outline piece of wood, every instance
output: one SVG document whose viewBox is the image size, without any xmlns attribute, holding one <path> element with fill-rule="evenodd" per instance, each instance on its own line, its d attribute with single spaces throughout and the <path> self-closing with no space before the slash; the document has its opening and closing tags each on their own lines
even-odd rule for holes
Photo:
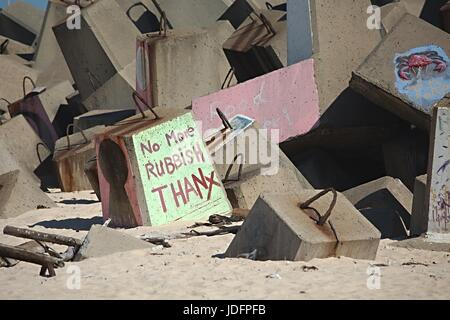
<svg viewBox="0 0 450 320">
<path fill-rule="evenodd" d="M 61 245 L 65 245 L 71 247 L 79 247 L 82 245 L 82 241 L 79 239 L 64 236 L 34 231 L 34 230 L 12 227 L 14 226 L 6 226 L 3 231 L 4 234 L 22 238 L 35 240 L 38 241 L 47 242 Z"/>
<path fill-rule="evenodd" d="M 52 265 L 50 266 L 64 267 L 64 262 L 60 259 L 59 259 L 46 255 L 29 251 L 24 249 L 7 245 L 0 244 L 0 256 L 4 258 L 9 258 L 13 259 L 43 266 L 47 266 Z"/>
</svg>

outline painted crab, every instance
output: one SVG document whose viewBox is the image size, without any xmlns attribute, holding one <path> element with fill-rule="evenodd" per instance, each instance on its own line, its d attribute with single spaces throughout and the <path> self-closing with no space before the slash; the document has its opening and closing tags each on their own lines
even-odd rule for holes
<svg viewBox="0 0 450 320">
<path fill-rule="evenodd" d="M 396 63 L 397 63 L 398 73 L 399 77 L 404 80 L 411 80 L 418 75 L 420 70 L 425 68 L 430 65 L 435 65 L 434 71 L 440 72 L 444 72 L 447 68 L 447 62 L 435 51 L 428 51 L 397 58 Z"/>
</svg>

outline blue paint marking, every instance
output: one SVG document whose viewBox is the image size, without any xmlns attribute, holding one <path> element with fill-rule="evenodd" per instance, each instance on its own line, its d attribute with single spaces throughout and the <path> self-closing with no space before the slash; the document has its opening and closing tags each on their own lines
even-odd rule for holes
<svg viewBox="0 0 450 320">
<path fill-rule="evenodd" d="M 407 101 L 415 108 L 426 113 L 431 114 L 432 106 L 443 98 L 450 92 L 450 59 L 442 48 L 434 45 L 429 45 L 412 49 L 406 52 L 396 55 L 394 59 L 396 82 L 396 88 L 401 95 L 405 96 Z M 434 62 L 422 67 L 414 67 L 411 58 L 412 55 L 424 56 Z M 444 71 L 435 70 L 440 62 L 447 65 Z M 403 79 L 400 75 L 401 71 L 404 71 L 403 76 L 409 79 Z"/>
</svg>

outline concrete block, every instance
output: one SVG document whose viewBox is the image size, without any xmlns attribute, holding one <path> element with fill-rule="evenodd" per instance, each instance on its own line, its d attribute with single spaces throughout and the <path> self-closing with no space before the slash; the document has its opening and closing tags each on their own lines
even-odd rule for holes
<svg viewBox="0 0 450 320">
<path fill-rule="evenodd" d="M 232 211 L 224 190 L 191 113 L 173 108 L 157 108 L 153 109 L 159 116 L 156 120 L 150 111 L 145 113 L 146 119 L 139 115 L 125 120 L 96 136 L 96 145 L 97 163 L 104 219 L 112 218 L 112 225 L 123 227 L 133 227 L 141 225 L 161 225 L 177 220 L 193 220 L 206 217 L 212 214 L 226 214 Z"/>
<path fill-rule="evenodd" d="M 85 113 L 74 118 L 74 131 L 88 129 L 97 126 L 101 125 L 106 126 L 112 125 L 118 122 L 127 118 L 131 117 L 136 114 L 136 109 L 132 109 L 112 110 L 95 110 Z"/>
<path fill-rule="evenodd" d="M 32 45 L 40 30 L 44 16 L 44 12 L 31 4 L 18 0 L 20 1 L 15 1 L 0 12 L 0 34 L 28 45 Z"/>
<path fill-rule="evenodd" d="M 430 149 L 429 154 L 427 183 L 426 200 L 426 207 L 428 211 L 428 227 L 427 232 L 431 234 L 450 234 L 450 167 L 450 94 L 449 94 L 433 108 L 432 123 L 430 135 Z"/>
<path fill-rule="evenodd" d="M 24 76 L 28 76 L 36 81 L 38 74 L 38 72 L 24 65 L 11 56 L 7 55 L 0 55 L 0 70 L 3 70 L 0 73 L 0 98 L 3 98 L 7 100 L 11 103 L 23 98 L 23 89 L 22 84 Z"/>
<path fill-rule="evenodd" d="M 358 1 L 350 0 L 288 0 L 288 59 L 289 65 L 311 58 L 315 60 L 315 72 L 319 94 L 321 114 L 324 114 L 340 95 L 344 93 L 348 86 L 352 71 L 356 69 L 373 49 L 377 46 L 382 37 L 378 29 L 370 30 L 367 26 L 368 15 L 367 10 L 371 4 L 369 0 Z"/>
<path fill-rule="evenodd" d="M 8 163 L 5 158 L 2 157 L 0 161 L 0 174 L 5 173 L 17 168 L 16 165 L 31 173 L 39 166 L 41 162 L 45 160 L 50 154 L 49 150 L 44 146 L 42 141 L 32 128 L 27 120 L 21 114 L 0 126 L 0 148 L 3 154 L 11 154 L 14 163 Z"/>
<path fill-rule="evenodd" d="M 61 104 L 65 101 L 65 97 L 74 90 L 68 81 L 50 89 L 33 87 L 33 90 L 28 93 L 24 90 L 24 97 L 8 106 L 9 112 L 12 118 L 18 115 L 23 115 L 27 120 L 30 125 L 50 150 L 53 151 L 58 135 L 52 122 L 55 118 Z M 26 80 L 24 77 L 23 82 L 23 89 L 26 90 Z"/>
<path fill-rule="evenodd" d="M 93 225 L 84 240 L 83 243 L 73 261 L 80 261 L 89 258 L 97 258 L 121 252 L 125 252 L 135 250 L 140 250 L 151 249 L 154 245 L 119 231 L 98 225 Z"/>
<path fill-rule="evenodd" d="M 362 259 L 375 260 L 380 238 L 380 232 L 365 219 L 342 194 L 337 193 L 336 204 L 332 210 L 329 219 L 321 226 L 316 221 L 320 218 L 310 209 L 300 209 L 299 205 L 317 195 L 320 191 L 310 190 L 305 190 L 297 193 L 279 194 L 264 194 L 258 199 L 244 223 L 225 253 L 225 257 L 238 257 L 239 255 L 256 251 L 256 260 L 275 260 L 308 261 L 312 259 L 344 256 L 356 259 Z M 325 215 L 333 199 L 331 193 L 326 195 L 309 205 L 316 209 L 321 216 Z"/>
<path fill-rule="evenodd" d="M 444 97 L 450 88 L 450 72 L 448 55 L 450 51 L 450 35 L 436 28 L 424 21 L 406 13 L 394 29 L 368 57 L 364 63 L 352 74 L 351 87 L 380 106 L 387 109 L 401 118 L 423 129 L 429 130 L 431 118 L 430 114 L 432 106 Z"/>
<path fill-rule="evenodd" d="M 382 234 L 382 238 L 393 238 L 406 237 L 410 228 L 411 215 L 413 202 L 413 195 L 409 190 L 400 180 L 389 177 L 384 177 L 379 179 L 346 191 L 343 193 L 347 198 Z"/>
<path fill-rule="evenodd" d="M 249 16 L 242 24 L 223 45 L 224 51 L 238 81 L 243 82 L 282 68 L 287 65 L 287 35 L 286 12 L 275 10 L 260 10 Z"/>
<path fill-rule="evenodd" d="M 137 75 L 136 80 L 138 93 L 145 99 L 150 106 L 185 108 L 191 105 L 193 98 L 209 94 L 219 90 L 225 80 L 230 67 L 222 50 L 222 43 L 234 32 L 232 27 L 227 21 L 220 21 L 213 27 L 207 30 L 193 29 L 182 31 L 168 31 L 167 36 L 161 35 L 157 33 L 147 34 L 139 37 L 137 41 Z"/>
<path fill-rule="evenodd" d="M 314 72 L 314 61 L 310 59 L 270 73 L 201 98 L 194 99 L 192 105 L 195 118 L 202 121 L 202 128 L 206 130 L 219 127 L 222 121 L 216 114 L 217 107 L 229 118 L 239 114 L 253 118 L 265 129 L 279 129 L 280 142 L 309 132 L 319 120 L 319 99 Z M 303 89 L 297 90 L 300 83 Z"/>
<path fill-rule="evenodd" d="M 47 208 L 56 207 L 55 203 L 44 193 L 40 189 L 38 184 L 30 183 L 29 179 L 18 170 L 16 170 L 0 175 L 0 219 L 12 218 L 31 210 L 36 210 L 40 206 L 49 207 Z M 27 199 L 23 199 L 25 195 Z"/>
<path fill-rule="evenodd" d="M 21 43 L 3 36 L 0 36 L 0 54 L 13 55 L 26 56 L 33 55 L 34 51 L 34 49 L 30 46 Z"/>
<path fill-rule="evenodd" d="M 312 189 L 310 184 L 279 147 L 277 138 L 270 135 L 270 133 L 262 130 L 259 124 L 247 117 L 239 115 L 228 120 L 233 129 L 217 129 L 210 135 L 203 135 L 214 163 L 216 171 L 224 182 L 229 197 L 232 201 L 232 205 L 237 208 L 251 208 L 261 192 L 272 186 L 279 185 L 283 189 L 290 187 L 297 190 Z"/>
<path fill-rule="evenodd" d="M 131 20 L 124 14 L 123 10 L 116 1 L 99 1 L 81 10 L 81 30 L 69 30 L 65 21 L 53 27 L 56 38 L 87 109 L 91 110 L 105 108 L 119 109 L 128 106 L 133 106 L 132 95 L 134 90 L 135 72 L 135 52 L 130 48 L 136 48 L 135 39 L 140 33 Z"/>
<path fill-rule="evenodd" d="M 92 188 L 89 178 L 85 175 L 85 164 L 96 155 L 94 138 L 95 134 L 99 133 L 106 128 L 103 126 L 96 126 L 96 127 L 79 132 L 59 139 L 56 143 L 53 159 L 56 164 L 61 188 L 63 192 L 70 192 L 87 190 L 91 190 Z"/>
<path fill-rule="evenodd" d="M 186 0 L 182 1 L 176 0 L 158 0 L 155 1 L 166 14 L 169 22 L 174 29 L 195 28 L 200 28 L 205 29 L 213 27 L 218 19 L 227 9 L 227 4 L 222 0 Z"/>
<path fill-rule="evenodd" d="M 427 175 L 423 175 L 416 178 L 415 182 L 414 191 L 413 205 L 411 217 L 410 236 L 419 236 L 426 233 L 428 228 L 428 211 L 426 203 L 426 193 L 427 179 Z"/>
<path fill-rule="evenodd" d="M 39 70 L 40 74 L 37 80 L 37 85 L 49 87 L 65 80 L 73 81 L 70 71 L 53 32 L 52 27 L 64 20 L 68 17 L 67 11 L 67 5 L 59 1 L 53 0 L 49 0 L 48 2 L 43 24 L 37 39 L 36 52 L 34 56 L 34 61 L 33 68 Z"/>
<path fill-rule="evenodd" d="M 383 36 L 385 36 L 392 31 L 395 26 L 408 11 L 404 3 L 402 2 L 392 2 L 394 3 L 387 4 L 381 7 L 381 20 L 382 32 Z"/>
<path fill-rule="evenodd" d="M 235 29 L 238 29 L 242 24 L 255 10 L 259 10 L 268 9 L 267 1 L 255 0 L 237 0 L 232 2 L 227 9 L 218 20 L 227 20 L 232 24 Z M 281 4 L 286 4 L 285 0 L 280 1 L 269 1 L 272 6 L 273 10 L 277 10 Z"/>
</svg>

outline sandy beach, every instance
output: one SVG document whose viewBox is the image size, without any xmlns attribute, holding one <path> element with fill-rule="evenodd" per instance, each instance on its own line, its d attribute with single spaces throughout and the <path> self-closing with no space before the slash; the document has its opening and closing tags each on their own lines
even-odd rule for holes
<svg viewBox="0 0 450 320">
<path fill-rule="evenodd" d="M 450 272 L 450 253 L 407 249 L 390 246 L 396 241 L 388 240 L 381 241 L 376 261 L 366 261 L 344 258 L 317 259 L 307 262 L 272 261 L 262 262 L 243 259 L 222 259 L 216 256 L 225 252 L 234 235 L 230 235 L 170 240 L 171 248 L 155 246 L 148 249 L 117 253 L 104 257 L 87 259 L 81 262 L 66 263 L 65 267 L 56 270 L 57 276 L 53 278 L 39 277 L 39 266 L 21 262 L 16 267 L 0 269 L 0 299 L 244 299 L 450 299 Z M 7 225 L 22 227 L 31 227 L 35 230 L 65 235 L 83 239 L 92 224 L 102 224 L 101 206 L 91 191 L 75 193 L 53 193 L 49 195 L 58 203 L 58 208 L 32 211 L 13 219 L 0 220 L 0 229 Z M 171 224 L 161 227 L 141 227 L 122 231 L 134 236 L 150 233 L 171 234 L 190 231 L 187 227 L 194 223 L 185 222 Z M 0 235 L 0 241 L 6 244 L 15 245 L 23 243 L 23 239 Z M 79 289 L 73 285 L 73 276 L 76 271 L 80 276 Z M 63 251 L 64 247 L 54 247 Z M 208 231 L 212 228 L 201 227 Z"/>
</svg>

